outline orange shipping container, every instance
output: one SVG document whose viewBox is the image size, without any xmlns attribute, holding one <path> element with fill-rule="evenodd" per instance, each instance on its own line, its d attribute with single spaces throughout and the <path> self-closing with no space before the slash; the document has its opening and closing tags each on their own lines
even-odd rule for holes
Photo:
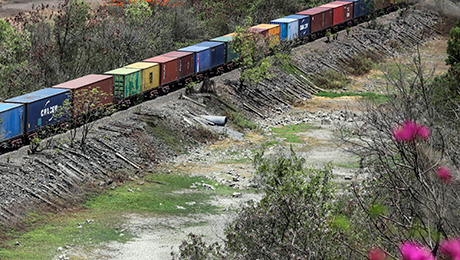
<svg viewBox="0 0 460 260">
<path fill-rule="evenodd" d="M 257 25 L 250 28 L 266 29 L 268 30 L 268 34 L 274 36 L 279 40 L 280 40 L 280 25 L 278 24 L 261 24 Z"/>
</svg>

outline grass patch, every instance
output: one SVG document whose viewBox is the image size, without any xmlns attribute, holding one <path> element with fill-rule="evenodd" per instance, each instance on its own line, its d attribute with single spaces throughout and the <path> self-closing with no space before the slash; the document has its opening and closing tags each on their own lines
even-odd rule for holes
<svg viewBox="0 0 460 260">
<path fill-rule="evenodd" d="M 154 118 L 149 118 L 144 120 L 148 124 L 147 132 L 152 135 L 161 140 L 169 147 L 179 153 L 184 152 L 187 146 L 191 145 L 184 133 L 174 130 L 168 125 L 166 121 L 160 119 Z"/>
<path fill-rule="evenodd" d="M 347 161 L 349 162 L 336 163 L 335 165 L 336 167 L 352 169 L 356 169 L 360 167 L 360 162 L 358 161 Z"/>
<path fill-rule="evenodd" d="M 313 129 L 319 129 L 318 127 L 314 127 L 306 124 L 298 124 L 296 125 L 285 126 L 278 128 L 271 128 L 271 129 L 274 133 L 280 137 L 285 139 L 285 142 L 292 143 L 303 143 L 304 141 L 296 134 L 302 132 L 306 132 Z"/>
<path fill-rule="evenodd" d="M 240 130 L 248 129 L 250 130 L 254 130 L 258 129 L 258 125 L 255 123 L 247 119 L 247 118 L 244 114 L 237 112 L 231 111 L 227 111 L 223 114 L 228 117 L 229 121 L 234 125 Z"/>
<path fill-rule="evenodd" d="M 318 93 L 317 96 L 324 97 L 332 98 L 336 98 L 346 96 L 358 96 L 362 97 L 367 100 L 371 101 L 380 102 L 378 103 L 384 102 L 388 100 L 388 95 L 384 95 L 378 94 L 371 92 L 358 93 L 348 92 L 337 93 L 333 92 L 323 92 L 325 91 Z"/>
<path fill-rule="evenodd" d="M 9 239 L 0 242 L 0 259 L 25 259 L 48 260 L 60 255 L 56 248 L 77 245 L 79 250 L 90 250 L 103 243 L 112 241 L 125 242 L 134 237 L 126 231 L 123 232 L 124 236 L 120 236 L 120 232 L 124 223 L 126 223 L 126 214 L 134 213 L 164 215 L 172 214 L 177 215 L 183 215 L 197 213 L 217 213 L 218 207 L 209 205 L 208 200 L 215 195 L 231 194 L 234 189 L 221 185 L 217 186 L 215 191 L 204 190 L 201 185 L 197 185 L 197 190 L 189 189 L 193 182 L 215 184 L 211 181 L 200 177 L 190 177 L 186 175 L 152 173 L 146 176 L 144 184 L 132 183 L 127 183 L 113 190 L 107 190 L 102 194 L 95 196 L 83 205 L 70 211 L 44 215 L 33 213 L 29 215 L 23 224 L 29 227 L 26 232 L 9 229 L 0 229 Z M 195 205 L 189 205 L 185 202 L 195 202 Z M 20 241 L 20 245 L 15 245 L 16 241 Z M 185 208 L 180 210 L 177 206 Z M 160 182 L 165 184 L 155 183 Z"/>
<path fill-rule="evenodd" d="M 325 71 L 323 75 L 314 75 L 313 78 L 313 82 L 318 86 L 325 89 L 341 89 L 346 87 L 350 84 L 351 80 L 345 75 L 341 73 L 334 70 L 327 70 L 329 71 Z"/>
<path fill-rule="evenodd" d="M 252 159 L 250 158 L 242 158 L 238 159 L 227 159 L 217 162 L 221 164 L 226 164 L 241 163 L 243 164 L 252 163 Z"/>
<path fill-rule="evenodd" d="M 272 141 L 268 141 L 261 143 L 261 145 L 264 149 L 265 148 L 272 146 L 282 144 L 279 141 L 275 140 L 270 140 Z"/>
</svg>

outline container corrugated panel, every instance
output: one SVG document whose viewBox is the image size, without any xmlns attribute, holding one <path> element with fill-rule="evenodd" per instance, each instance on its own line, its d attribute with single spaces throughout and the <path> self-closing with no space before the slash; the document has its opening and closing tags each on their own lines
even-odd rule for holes
<svg viewBox="0 0 460 260">
<path fill-rule="evenodd" d="M 0 126 L 0 142 L 4 142 L 4 141 L 22 136 L 24 132 L 24 105 L 22 104 L 4 103 L 0 103 L 0 121 L 1 119 Z"/>
<path fill-rule="evenodd" d="M 113 75 L 113 98 L 116 100 L 123 100 L 138 95 L 142 93 L 142 69 L 124 68 L 120 68 L 113 70 L 103 73 L 109 75 Z"/>
<path fill-rule="evenodd" d="M 288 18 L 283 18 L 273 20 L 269 23 L 275 24 L 279 24 L 280 26 L 280 39 L 283 40 L 290 40 L 295 39 L 298 37 L 299 23 L 298 19 Z"/>
<path fill-rule="evenodd" d="M 62 107 L 65 100 L 70 99 L 71 94 L 69 89 L 64 89 L 46 88 L 28 94 L 6 100 L 7 103 L 17 103 L 24 104 L 25 111 L 24 126 L 24 133 L 28 134 L 44 127 L 66 120 L 69 116 L 69 114 L 58 115 L 56 114 Z"/>
<path fill-rule="evenodd" d="M 310 17 L 310 34 L 330 28 L 332 26 L 333 18 L 333 12 L 332 8 L 319 7 L 315 7 L 307 10 L 296 13 L 296 14 L 303 15 L 309 15 Z"/>
<path fill-rule="evenodd" d="M 193 46 L 208 47 L 211 49 L 211 68 L 214 68 L 219 66 L 225 63 L 225 49 L 226 51 L 225 43 L 221 42 L 208 41 L 204 41 Z"/>
<path fill-rule="evenodd" d="M 210 41 L 223 42 L 226 44 L 226 54 L 225 52 L 226 62 L 228 63 L 233 61 L 239 58 L 239 54 L 235 52 L 232 48 L 232 45 L 233 37 L 232 37 L 223 36 L 212 39 Z"/>
<path fill-rule="evenodd" d="M 109 75 L 103 75 L 91 74 L 79 78 L 56 85 L 51 88 L 68 89 L 72 92 L 72 110 L 75 117 L 80 113 L 84 113 L 89 111 L 81 111 L 87 99 L 87 95 L 94 89 L 97 88 L 100 92 L 104 93 L 99 100 L 98 104 L 95 104 L 94 109 L 106 105 L 113 103 L 113 76 Z"/>
<path fill-rule="evenodd" d="M 128 65 L 124 67 L 127 68 L 142 69 L 142 91 L 145 92 L 153 89 L 159 86 L 160 82 L 160 65 L 157 63 L 139 62 Z"/>
<path fill-rule="evenodd" d="M 166 53 L 159 56 L 174 57 L 175 57 L 179 59 L 179 72 L 178 76 L 181 80 L 181 78 L 185 78 L 190 76 L 194 74 L 193 60 L 194 54 L 191 52 L 184 52 L 175 51 L 167 53 Z"/>
<path fill-rule="evenodd" d="M 157 56 L 144 60 L 143 61 L 143 62 L 158 63 L 160 64 L 160 86 L 163 86 L 169 84 L 178 80 L 179 78 L 179 58 L 173 57 L 161 56 Z"/>
<path fill-rule="evenodd" d="M 288 18 L 297 19 L 298 21 L 299 27 L 298 31 L 299 33 L 298 37 L 301 38 L 309 35 L 310 33 L 310 17 L 307 15 L 299 15 L 294 14 L 283 18 Z"/>
<path fill-rule="evenodd" d="M 320 7 L 328 8 L 332 8 L 333 10 L 333 22 L 332 26 L 334 26 L 343 23 L 343 19 L 344 15 L 343 7 L 345 4 L 345 2 L 343 1 L 338 1 L 342 3 L 338 3 L 340 4 L 334 3 L 330 3 L 319 6 Z"/>
<path fill-rule="evenodd" d="M 187 52 L 193 52 L 194 54 L 194 73 L 199 73 L 204 71 L 210 69 L 211 63 L 211 48 L 202 46 L 190 46 L 178 50 L 178 51 Z"/>
</svg>

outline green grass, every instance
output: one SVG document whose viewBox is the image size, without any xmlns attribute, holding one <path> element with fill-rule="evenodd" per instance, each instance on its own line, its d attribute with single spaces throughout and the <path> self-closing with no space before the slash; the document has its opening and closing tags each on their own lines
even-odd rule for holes
<svg viewBox="0 0 460 260">
<path fill-rule="evenodd" d="M 296 125 L 285 126 L 278 128 L 271 128 L 272 131 L 278 136 L 285 139 L 285 142 L 292 143 L 301 143 L 305 142 L 297 135 L 297 133 L 306 132 L 313 129 L 318 129 L 318 127 L 314 127 L 306 124 L 298 124 Z"/>
<path fill-rule="evenodd" d="M 336 92 L 323 92 L 325 91 L 318 93 L 317 96 L 332 98 L 334 98 L 346 96 L 360 96 L 364 98 L 366 100 L 380 102 L 378 103 L 384 102 L 388 100 L 388 95 L 384 95 L 378 94 L 371 92 L 356 93 L 350 92 L 334 93 Z"/>
<path fill-rule="evenodd" d="M 262 147 L 265 148 L 272 146 L 282 144 L 278 141 L 276 140 L 272 140 L 270 141 L 266 141 L 262 143 L 261 144 Z"/>
<path fill-rule="evenodd" d="M 198 213 L 217 213 L 218 207 L 210 205 L 207 201 L 214 195 L 232 194 L 233 189 L 222 185 L 216 186 L 216 191 L 207 191 L 199 184 L 195 190 L 189 189 L 194 182 L 213 184 L 215 183 L 201 177 L 190 177 L 186 175 L 152 173 L 147 176 L 143 185 L 128 182 L 114 190 L 108 190 L 99 195 L 92 198 L 83 205 L 76 207 L 73 212 L 64 212 L 53 214 L 43 214 L 31 213 L 24 222 L 24 226 L 28 227 L 26 232 L 9 229 L 0 229 L 6 239 L 0 242 L 0 259 L 28 259 L 47 260 L 59 255 L 57 248 L 69 245 L 77 245 L 80 250 L 90 250 L 103 243 L 113 241 L 126 242 L 134 237 L 125 231 L 123 236 L 119 235 L 127 214 L 135 213 L 151 215 L 184 215 Z M 94 221 L 89 224 L 84 224 L 87 218 Z M 190 206 L 186 202 L 197 202 Z M 19 246 L 14 245 L 16 241 L 21 242 Z M 153 182 L 153 181 L 165 183 L 165 185 Z M 181 206 L 186 209 L 178 209 L 177 206 Z M 79 229 L 79 222 L 83 224 Z M 134 191 L 129 193 L 128 188 Z"/>
<path fill-rule="evenodd" d="M 218 163 L 223 164 L 240 163 L 245 164 L 253 162 L 251 158 L 241 158 L 239 159 L 226 159 L 218 162 Z"/>
</svg>

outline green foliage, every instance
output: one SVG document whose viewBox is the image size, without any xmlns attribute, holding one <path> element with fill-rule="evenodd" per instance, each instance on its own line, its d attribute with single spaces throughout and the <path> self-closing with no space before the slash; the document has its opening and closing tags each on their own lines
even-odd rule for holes
<svg viewBox="0 0 460 260">
<path fill-rule="evenodd" d="M 26 93 L 26 89 L 30 89 L 31 78 L 29 74 L 34 70 L 33 66 L 29 62 L 29 49 L 31 44 L 28 30 L 20 30 L 18 27 L 14 28 L 8 23 L 0 19 L 0 85 L 2 86 L 0 89 L 0 97 L 5 99 Z"/>
<path fill-rule="evenodd" d="M 128 21 L 133 24 L 135 25 L 139 25 L 140 24 L 146 20 L 151 16 L 152 16 L 153 12 L 150 8 L 148 3 L 145 1 L 136 1 L 128 5 L 128 8 L 125 9 L 125 15 Z"/>
<path fill-rule="evenodd" d="M 251 121 L 243 114 L 238 112 L 232 111 L 226 111 L 225 110 L 224 115 L 227 116 L 228 120 L 238 128 L 241 130 L 247 129 L 252 130 L 256 130 L 258 127 L 259 126 L 255 123 Z"/>
<path fill-rule="evenodd" d="M 459 65 L 460 63 L 460 20 L 458 21 L 457 21 L 454 27 L 450 30 L 449 34 L 450 38 L 447 43 L 448 44 L 447 48 L 447 52 L 448 56 L 446 60 L 446 64 L 449 65 Z"/>
<path fill-rule="evenodd" d="M 313 82 L 318 86 L 325 89 L 339 89 L 347 87 L 349 85 L 350 81 L 347 77 L 347 76 L 342 73 L 338 72 L 334 70 L 327 70 L 329 71 L 325 71 L 322 75 L 314 75 L 313 78 Z"/>
<path fill-rule="evenodd" d="M 345 71 L 352 75 L 359 76 L 367 74 L 373 69 L 374 65 L 373 61 L 370 58 L 363 55 L 358 55 L 358 56 L 345 60 L 341 60 L 346 64 L 342 67 L 346 70 Z"/>
<path fill-rule="evenodd" d="M 285 141 L 289 143 L 304 143 L 300 136 L 297 135 L 297 133 L 305 132 L 313 129 L 317 129 L 317 127 L 315 127 L 305 124 L 296 124 L 298 125 L 293 125 L 285 126 L 277 128 L 272 127 L 271 130 L 278 136 L 282 138 L 285 138 Z"/>
</svg>

